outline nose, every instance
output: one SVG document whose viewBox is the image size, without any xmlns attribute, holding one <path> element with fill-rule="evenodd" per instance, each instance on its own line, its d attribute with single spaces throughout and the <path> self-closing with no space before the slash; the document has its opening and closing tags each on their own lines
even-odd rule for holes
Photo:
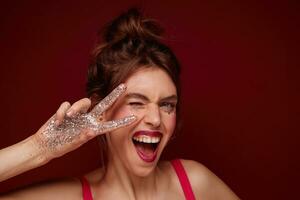
<svg viewBox="0 0 300 200">
<path fill-rule="evenodd" d="M 152 105 L 148 105 L 148 109 L 146 111 L 144 118 L 144 122 L 149 125 L 153 128 L 158 128 L 160 126 L 161 122 L 161 118 L 159 110 L 159 107 L 155 104 L 150 104 Z"/>
</svg>

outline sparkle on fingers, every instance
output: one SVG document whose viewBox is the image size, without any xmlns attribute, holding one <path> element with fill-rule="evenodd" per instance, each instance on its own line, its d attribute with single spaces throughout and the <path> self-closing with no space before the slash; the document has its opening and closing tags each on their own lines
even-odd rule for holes
<svg viewBox="0 0 300 200">
<path fill-rule="evenodd" d="M 126 90 L 126 87 L 123 83 L 116 88 L 106 97 L 98 104 L 95 106 L 91 112 L 91 115 L 96 118 L 102 114 L 107 108 L 111 106 L 120 95 Z"/>
<path fill-rule="evenodd" d="M 124 118 L 110 121 L 106 122 L 100 122 L 97 120 L 100 115 L 116 101 L 116 100 L 126 89 L 125 85 L 121 84 L 99 103 L 95 107 L 90 113 L 81 114 L 77 114 L 71 117 L 66 116 L 60 125 L 56 126 L 54 122 L 55 118 L 53 117 L 50 121 L 46 128 L 42 133 L 44 139 L 41 143 L 42 147 L 45 146 L 50 147 L 48 148 L 53 149 L 58 146 L 62 146 L 67 143 L 71 143 L 74 139 L 78 137 L 84 129 L 89 129 L 95 131 L 96 135 L 110 131 L 120 127 L 126 126 L 136 120 L 136 117 L 132 115 Z"/>
<path fill-rule="evenodd" d="M 101 132 L 107 132 L 112 130 L 116 128 L 125 126 L 136 120 L 136 117 L 134 115 L 130 115 L 130 116 L 120 119 L 101 123 L 100 125 L 100 123 L 96 126 L 92 128 L 93 130 Z"/>
<path fill-rule="evenodd" d="M 76 137 L 78 137 L 83 129 L 90 129 L 98 133 L 102 133 L 121 127 L 125 126 L 136 120 L 136 117 L 132 115 L 121 119 L 100 123 L 93 117 L 89 114 L 80 114 L 75 116 L 71 118 L 65 118 L 59 126 L 55 126 L 54 119 L 51 120 L 48 126 L 42 134 L 43 134 L 45 138 L 45 143 L 42 145 L 47 145 L 48 147 L 53 148 L 72 142 Z"/>
</svg>

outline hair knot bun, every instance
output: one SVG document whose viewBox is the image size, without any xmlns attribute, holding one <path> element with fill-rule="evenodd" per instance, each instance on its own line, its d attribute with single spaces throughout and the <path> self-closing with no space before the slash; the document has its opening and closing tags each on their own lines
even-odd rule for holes
<svg viewBox="0 0 300 200">
<path fill-rule="evenodd" d="M 155 20 L 151 19 L 144 18 L 141 13 L 137 8 L 130 8 L 127 12 L 123 13 L 105 27 L 103 36 L 104 40 L 108 43 L 114 43 L 124 39 L 135 39 L 137 38 L 147 40 L 157 40 L 161 39 L 161 36 L 164 30 L 159 26 Z"/>
</svg>

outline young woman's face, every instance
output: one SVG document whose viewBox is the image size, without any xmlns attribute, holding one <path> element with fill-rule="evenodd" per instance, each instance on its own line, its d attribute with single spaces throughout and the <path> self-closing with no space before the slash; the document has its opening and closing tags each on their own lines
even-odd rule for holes
<svg viewBox="0 0 300 200">
<path fill-rule="evenodd" d="M 144 68 L 139 70 L 129 77 L 125 83 L 127 87 L 125 94 L 121 97 L 105 115 L 106 120 L 118 119 L 132 114 L 137 117 L 137 121 L 130 126 L 113 131 L 106 135 L 110 151 L 110 159 L 119 163 L 120 162 L 131 172 L 138 176 L 146 176 L 154 169 L 164 148 L 172 135 L 176 124 L 176 112 L 177 96 L 176 87 L 167 73 L 160 69 L 152 67 L 153 68 Z"/>
</svg>

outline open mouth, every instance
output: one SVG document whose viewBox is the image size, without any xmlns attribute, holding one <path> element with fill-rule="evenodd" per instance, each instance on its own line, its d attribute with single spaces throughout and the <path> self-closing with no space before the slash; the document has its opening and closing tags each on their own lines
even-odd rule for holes
<svg viewBox="0 0 300 200">
<path fill-rule="evenodd" d="M 132 140 L 135 146 L 137 153 L 142 160 L 146 162 L 153 162 L 155 159 L 157 155 L 157 151 L 162 135 L 160 132 L 154 132 L 142 131 L 138 131 L 140 132 L 136 132 L 133 137 Z"/>
</svg>

